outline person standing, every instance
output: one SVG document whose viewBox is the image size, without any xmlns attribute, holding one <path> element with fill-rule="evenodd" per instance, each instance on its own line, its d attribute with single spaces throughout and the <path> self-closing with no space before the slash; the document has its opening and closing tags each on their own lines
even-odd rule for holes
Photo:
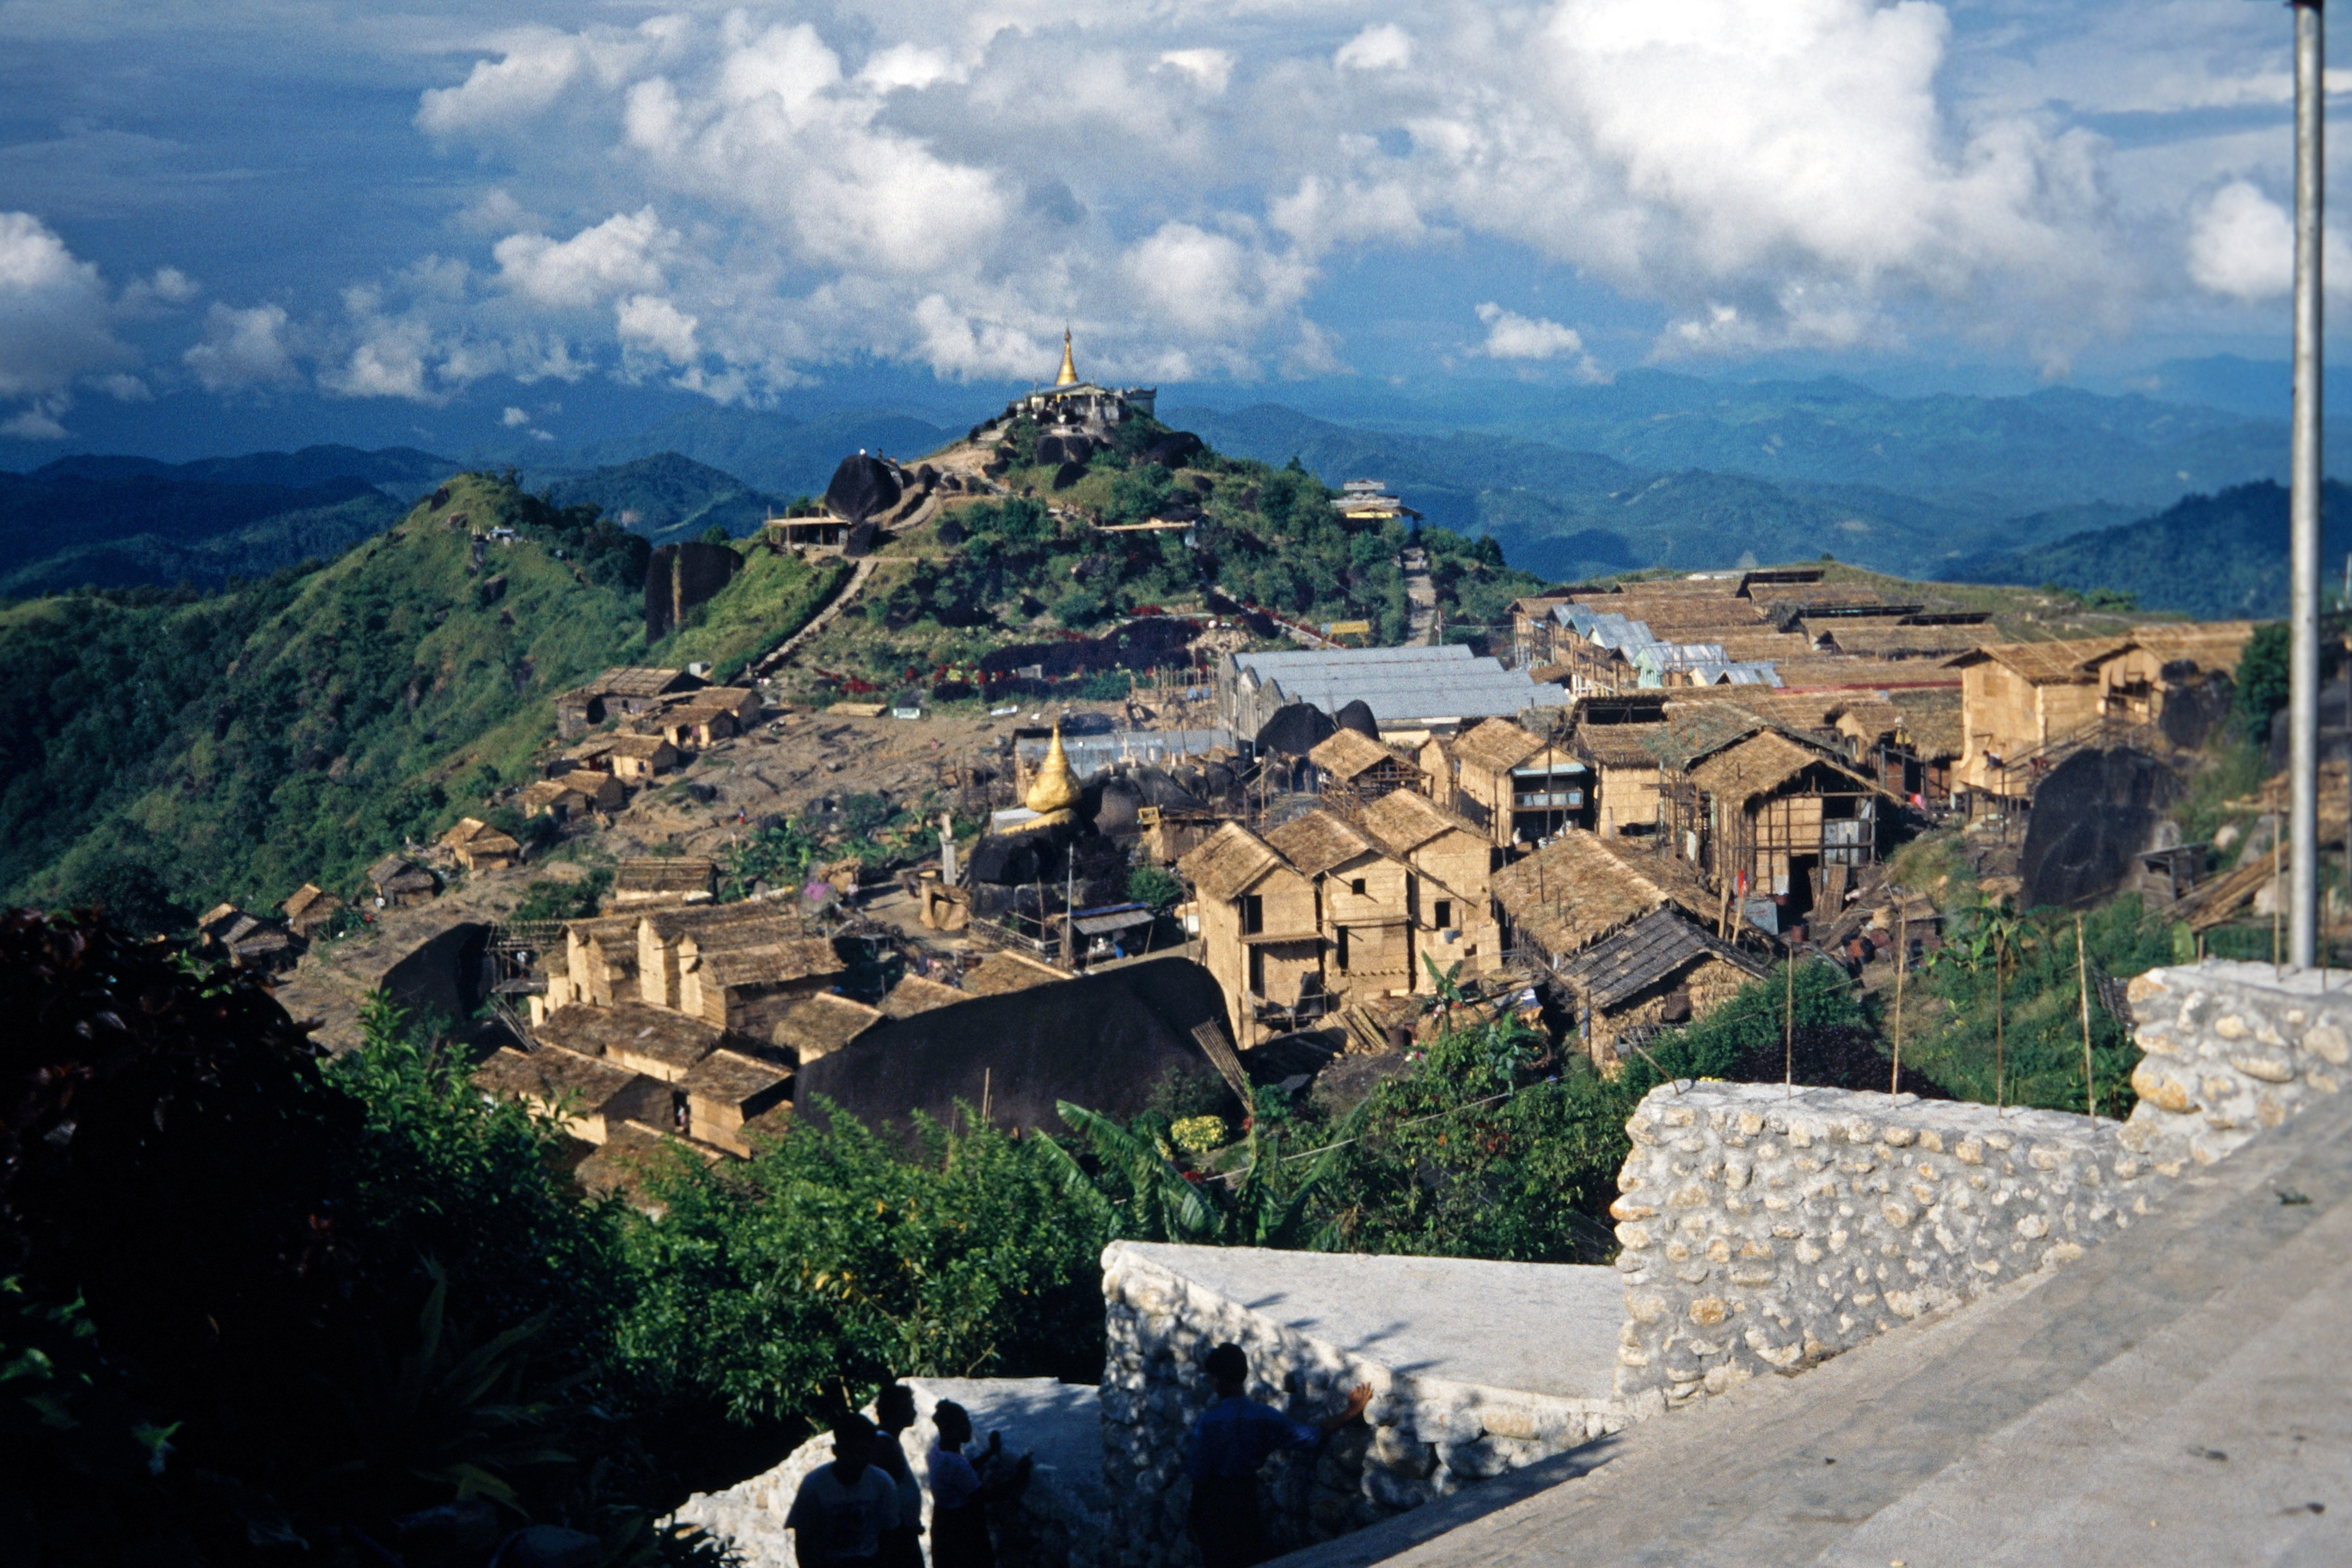
<svg viewBox="0 0 2352 1568">
<path fill-rule="evenodd" d="M 1307 1426 L 1244 1395 L 1249 1369 L 1245 1353 L 1234 1343 L 1215 1346 L 1203 1365 L 1216 1391 L 1216 1401 L 1193 1426 L 1183 1465 L 1192 1487 L 1189 1522 L 1205 1568 L 1252 1568 L 1270 1556 L 1257 1486 L 1257 1472 L 1268 1457 L 1280 1450 L 1311 1447 L 1359 1417 L 1373 1394 L 1369 1384 L 1352 1387 L 1341 1411 Z"/>
<path fill-rule="evenodd" d="M 881 1531 L 898 1517 L 898 1494 L 891 1479 L 872 1465 L 877 1438 L 875 1427 L 861 1415 L 850 1412 L 832 1424 L 835 1459 L 803 1478 L 784 1522 L 794 1533 L 795 1561 L 804 1568 L 879 1568 Z"/>
<path fill-rule="evenodd" d="M 901 1383 L 887 1384 L 876 1399 L 878 1433 L 875 1447 L 875 1464 L 892 1480 L 898 1494 L 898 1510 L 891 1523 L 884 1530 L 879 1548 L 880 1568 L 925 1568 L 920 1542 L 922 1490 L 908 1461 L 899 1436 L 916 1422 L 914 1393 Z"/>
<path fill-rule="evenodd" d="M 999 1498 L 1018 1496 L 1029 1481 L 1033 1460 L 1025 1454 L 1009 1473 L 999 1470 L 1003 1436 L 993 1433 L 977 1468 L 961 1451 L 973 1435 L 968 1412 L 953 1401 L 940 1401 L 931 1417 L 938 1436 L 928 1460 L 933 1503 L 931 1568 L 994 1568 L 995 1560 L 986 1521 L 985 1505 Z"/>
</svg>

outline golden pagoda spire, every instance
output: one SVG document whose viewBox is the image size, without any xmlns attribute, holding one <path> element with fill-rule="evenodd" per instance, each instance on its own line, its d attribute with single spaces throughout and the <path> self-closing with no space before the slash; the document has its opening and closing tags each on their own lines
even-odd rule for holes
<svg viewBox="0 0 2352 1568">
<path fill-rule="evenodd" d="M 1066 326 L 1064 356 L 1055 384 L 1059 387 L 1077 384 L 1079 379 L 1075 369 L 1069 329 Z"/>
<path fill-rule="evenodd" d="M 1080 792 L 1072 775 L 1056 721 L 1048 751 L 1024 795 L 1024 805 L 1046 818 L 1066 817 L 1080 797 Z"/>
</svg>

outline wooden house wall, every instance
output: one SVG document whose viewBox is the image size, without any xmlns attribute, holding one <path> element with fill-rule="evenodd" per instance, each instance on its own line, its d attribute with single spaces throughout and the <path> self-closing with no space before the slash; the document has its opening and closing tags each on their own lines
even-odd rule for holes
<svg viewBox="0 0 2352 1568">
<path fill-rule="evenodd" d="M 1433 736 L 1417 749 L 1415 762 L 1421 774 L 1421 791 L 1442 808 L 1458 811 L 1454 763 L 1444 742 Z"/>
<path fill-rule="evenodd" d="M 1201 961 L 1216 981 L 1223 996 L 1233 1037 L 1239 1045 L 1246 1047 L 1256 1042 L 1246 995 L 1248 965 L 1247 952 L 1242 937 L 1239 901 L 1202 899 L 1196 900 Z"/>
<path fill-rule="evenodd" d="M 1322 931 L 1330 968 L 1324 978 L 1331 990 L 1358 986 L 1376 992 L 1410 987 L 1413 966 L 1411 872 L 1404 864 L 1383 854 L 1367 854 L 1331 868 L 1322 879 Z M 1363 883 L 1363 892 L 1355 891 L 1356 883 Z"/>
<path fill-rule="evenodd" d="M 651 921 L 641 921 L 637 929 L 637 976 L 639 999 L 649 1005 L 677 1008 L 680 996 L 677 942 L 663 942 Z"/>
<path fill-rule="evenodd" d="M 1299 976 L 1309 972 L 1321 975 L 1321 944 L 1315 888 L 1306 878 L 1279 867 L 1229 900 L 1198 899 L 1202 960 L 1223 992 L 1236 1043 L 1247 1047 L 1280 1031 L 1263 1026 L 1256 1018 L 1260 1001 L 1289 1005 L 1297 994 Z M 1245 899 L 1258 897 L 1263 917 L 1259 932 L 1244 932 L 1243 911 Z"/>
<path fill-rule="evenodd" d="M 1595 767 L 1599 830 L 1603 837 L 1614 837 L 1629 827 L 1646 832 L 1661 820 L 1660 767 L 1654 763 L 1637 766 L 1602 765 Z"/>
</svg>

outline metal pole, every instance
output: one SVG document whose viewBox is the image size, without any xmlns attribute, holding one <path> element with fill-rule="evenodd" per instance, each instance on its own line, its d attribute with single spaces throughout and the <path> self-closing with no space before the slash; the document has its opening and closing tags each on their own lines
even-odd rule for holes
<svg viewBox="0 0 2352 1568">
<path fill-rule="evenodd" d="M 2295 969 L 2312 969 L 2316 962 L 2318 868 L 2317 796 L 2319 558 L 2322 460 L 2321 420 L 2323 174 L 2324 171 L 2324 0 L 2293 0 L 2295 26 L 2295 241 L 2291 517 L 2291 803 L 2288 825 L 2292 852 L 2288 958 Z"/>
</svg>

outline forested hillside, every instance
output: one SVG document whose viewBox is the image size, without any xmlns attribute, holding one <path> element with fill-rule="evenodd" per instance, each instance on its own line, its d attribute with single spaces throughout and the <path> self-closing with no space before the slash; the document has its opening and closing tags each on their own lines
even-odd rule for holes
<svg viewBox="0 0 2352 1568">
<path fill-rule="evenodd" d="M 2134 595 L 2142 607 L 2182 612 L 2204 619 L 2283 616 L 2288 608 L 2289 492 L 2278 484 L 2264 481 L 2185 499 L 2159 514 L 2134 522 L 2082 532 L 2027 551 L 1978 557 L 1959 563 L 1947 572 L 1948 580 L 2059 585 L 2087 593 L 2101 588 Z M 2334 578 L 2352 546 L 2352 489 L 2331 480 L 2323 489 L 2323 578 Z"/>
<path fill-rule="evenodd" d="M 608 664 L 655 658 L 707 658 L 730 670 L 804 619 L 831 580 L 825 574 L 764 552 L 723 594 L 654 649 L 644 646 L 641 590 L 650 545 L 586 510 L 561 510 L 499 479 L 472 473 L 449 481 L 442 508 L 421 502 L 398 526 L 323 566 L 289 567 L 263 581 L 205 595 L 149 589 L 44 598 L 0 611 L 0 665 L 7 721 L 0 731 L 0 897 L 43 904 L 107 892 L 117 904 L 169 898 L 193 907 L 227 897 L 267 906 L 307 879 L 341 882 L 404 838 L 434 833 L 499 784 L 527 779 L 531 751 L 552 731 L 552 696 Z M 500 521 L 520 536 L 475 557 L 474 531 Z"/>
<path fill-rule="evenodd" d="M 593 505 L 614 522 L 659 543 L 698 537 L 714 526 L 734 538 L 754 532 L 766 517 L 782 511 L 782 502 L 756 490 L 734 476 L 671 450 L 623 464 L 601 468 L 551 484 L 544 493 L 558 507 Z"/>
<path fill-rule="evenodd" d="M 317 447 L 292 453 L 267 452 L 174 465 L 135 457 L 78 456 L 60 458 L 26 474 L 0 473 L 0 598 L 29 596 L 87 585 L 119 587 L 140 584 L 217 585 L 237 576 L 261 576 L 309 556 L 331 557 L 390 524 L 452 464 L 409 447 L 366 452 L 345 447 Z"/>
</svg>

